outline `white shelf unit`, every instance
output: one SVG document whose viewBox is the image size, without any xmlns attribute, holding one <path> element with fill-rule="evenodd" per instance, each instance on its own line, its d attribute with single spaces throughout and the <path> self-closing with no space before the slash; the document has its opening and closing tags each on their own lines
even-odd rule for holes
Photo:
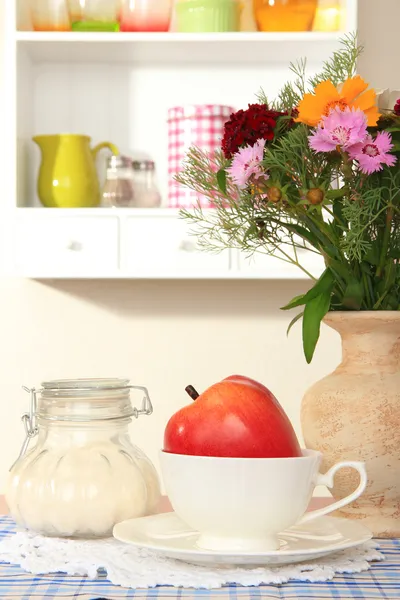
<svg viewBox="0 0 400 600">
<path fill-rule="evenodd" d="M 338 44 L 343 33 L 257 33 L 197 34 L 61 33 L 22 31 L 16 15 L 26 3 L 22 0 L 7 0 L 7 18 L 5 39 L 7 107 L 6 135 L 10 141 L 4 210 L 10 222 L 7 261 L 8 271 L 19 276 L 36 278 L 296 278 L 305 276 L 298 270 L 271 257 L 258 256 L 249 263 L 238 251 L 227 251 L 217 256 L 198 251 L 195 238 L 188 235 L 187 226 L 173 209 L 146 210 L 72 209 L 67 210 L 42 208 L 37 196 L 36 182 L 40 161 L 39 150 L 31 140 L 34 135 L 56 133 L 82 133 L 90 136 L 94 144 L 106 140 L 117 144 L 121 153 L 136 157 L 150 157 L 156 162 L 159 185 L 165 206 L 167 197 L 167 110 L 173 105 L 212 103 L 228 104 L 238 109 L 253 101 L 262 86 L 272 99 L 290 75 L 287 63 L 306 55 L 310 74 L 315 73 Z M 347 0 L 347 32 L 356 30 L 356 0 Z M 321 263 L 311 259 L 310 268 L 315 275 L 321 271 Z M 98 165 L 100 179 L 105 167 L 103 156 Z"/>
<path fill-rule="evenodd" d="M 178 211 L 171 209 L 49 209 L 19 208 L 12 235 L 15 270 L 26 277 L 42 279 L 76 278 L 81 279 L 240 279 L 299 279 L 307 277 L 300 270 L 266 255 L 248 258 L 236 250 L 225 250 L 217 255 L 198 250 L 197 242 L 184 221 L 178 217 Z M 306 252 L 302 261 L 314 275 L 322 272 L 323 265 Z"/>
<path fill-rule="evenodd" d="M 313 32 L 273 33 L 247 32 L 191 34 L 179 33 L 72 33 L 34 32 L 16 31 L 16 40 L 19 48 L 23 48 L 34 63 L 95 63 L 108 64 L 112 63 L 127 65 L 155 62 L 162 65 L 174 63 L 174 67 L 182 63 L 214 65 L 218 69 L 219 63 L 227 64 L 262 65 L 271 62 L 287 67 L 288 63 L 296 57 L 301 47 L 306 48 L 308 60 L 320 62 L 322 56 L 328 56 L 337 46 L 338 34 Z"/>
</svg>

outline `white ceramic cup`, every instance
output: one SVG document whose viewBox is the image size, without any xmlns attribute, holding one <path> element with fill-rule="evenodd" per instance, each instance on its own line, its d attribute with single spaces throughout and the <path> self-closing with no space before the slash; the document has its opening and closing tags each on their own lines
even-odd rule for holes
<svg viewBox="0 0 400 600">
<path fill-rule="evenodd" d="M 183 455 L 160 452 L 161 469 L 167 494 L 176 513 L 186 524 L 200 533 L 197 545 L 204 549 L 220 551 L 266 551 L 279 549 L 278 533 L 296 524 L 301 524 L 332 512 L 357 499 L 364 491 L 368 481 L 364 462 L 341 462 L 332 467 L 324 476 L 319 473 L 322 456 L 318 451 L 303 450 L 303 456 L 292 458 L 227 458 Z M 360 475 L 360 483 L 356 490 L 347 497 L 321 509 L 306 513 L 314 488 L 318 485 L 332 487 L 335 473 L 344 467 L 356 469 Z"/>
</svg>

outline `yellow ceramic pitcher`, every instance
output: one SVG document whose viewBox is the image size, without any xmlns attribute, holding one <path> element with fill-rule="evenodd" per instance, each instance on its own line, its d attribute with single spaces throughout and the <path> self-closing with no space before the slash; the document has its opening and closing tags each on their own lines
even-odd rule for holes
<svg viewBox="0 0 400 600">
<path fill-rule="evenodd" d="M 41 148 L 42 158 L 38 180 L 38 194 L 43 206 L 50 207 L 69 208 L 98 206 L 101 198 L 100 189 L 95 162 L 97 152 L 103 148 L 107 148 L 114 154 L 119 154 L 117 147 L 110 142 L 103 142 L 91 148 L 90 144 L 91 138 L 85 135 L 71 134 L 60 134 L 56 135 L 43 135 L 34 137 L 33 141 Z"/>
</svg>

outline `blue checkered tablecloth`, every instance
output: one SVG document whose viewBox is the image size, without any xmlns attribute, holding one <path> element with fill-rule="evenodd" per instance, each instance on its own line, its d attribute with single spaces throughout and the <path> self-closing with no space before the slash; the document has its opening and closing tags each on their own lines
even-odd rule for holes
<svg viewBox="0 0 400 600">
<path fill-rule="evenodd" d="M 385 561 L 372 564 L 371 570 L 358 574 L 337 576 L 333 581 L 322 583 L 309 583 L 293 581 L 280 585 L 268 585 L 248 588 L 236 586 L 231 586 L 214 590 L 204 590 L 182 589 L 161 586 L 153 589 L 137 590 L 127 589 L 114 586 L 104 578 L 93 580 L 61 574 L 53 574 L 45 576 L 36 576 L 26 573 L 17 566 L 0 563 L 0 600 L 39 600 L 62 599 L 95 600 L 99 599 L 114 600 L 134 599 L 139 600 L 163 599 L 192 600 L 357 600 L 400 600 L 400 539 L 394 540 L 379 540 L 380 550 L 385 556 Z M 0 520 L 0 539 L 15 532 L 15 525 L 10 517 L 2 516 Z"/>
</svg>

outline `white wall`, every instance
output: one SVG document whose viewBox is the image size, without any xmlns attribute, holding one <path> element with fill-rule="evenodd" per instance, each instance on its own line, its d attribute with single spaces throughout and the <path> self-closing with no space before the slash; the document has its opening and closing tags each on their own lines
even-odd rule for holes
<svg viewBox="0 0 400 600">
<path fill-rule="evenodd" d="M 72 282 L 49 284 L 3 278 L 0 282 L 0 450 L 0 489 L 4 489 L 8 468 L 16 457 L 23 437 L 20 416 L 27 407 L 28 398 L 21 390 L 22 385 L 38 385 L 44 379 L 64 377 L 126 376 L 136 383 L 148 385 L 155 407 L 154 416 L 140 420 L 132 425 L 132 437 L 155 461 L 162 442 L 163 429 L 169 416 L 188 401 L 183 388 L 190 382 L 200 390 L 231 373 L 243 373 L 261 380 L 275 392 L 287 411 L 299 434 L 299 410 L 301 398 L 307 386 L 334 368 L 340 358 L 340 343 L 336 334 L 325 328 L 313 365 L 307 367 L 301 353 L 300 326 L 286 339 L 286 327 L 291 316 L 278 310 L 291 297 L 306 290 L 307 284 L 300 282 Z M 400 20 L 400 3 L 396 0 L 361 0 L 360 37 L 370 43 L 360 69 L 376 86 L 398 86 L 397 24 Z M 377 5 L 385 18 L 376 16 Z"/>
<path fill-rule="evenodd" d="M 325 333 L 315 361 L 311 367 L 306 367 L 301 351 L 300 328 L 286 340 L 287 315 L 280 312 L 279 307 L 288 299 L 306 289 L 306 284 L 251 282 L 70 282 L 47 285 L 34 282 L 4 280 L 0 282 L 1 336 L 0 357 L 2 386 L 0 407 L 1 439 L 0 476 L 3 487 L 7 468 L 17 455 L 22 438 L 21 412 L 28 407 L 28 396 L 20 389 L 22 384 L 37 385 L 44 379 L 66 377 L 126 376 L 136 383 L 148 385 L 155 407 L 154 416 L 142 418 L 132 426 L 132 437 L 154 460 L 162 443 L 163 429 L 170 415 L 189 400 L 183 389 L 190 383 L 200 390 L 220 379 L 234 373 L 243 373 L 264 381 L 279 397 L 299 431 L 299 403 L 306 387 L 332 368 L 339 359 L 339 345 L 333 333 Z"/>
<path fill-rule="evenodd" d="M 400 79 L 398 35 L 398 27 L 400 15 L 400 2 L 396 0 L 358 0 L 359 8 L 358 31 L 360 44 L 364 46 L 364 51 L 359 62 L 359 72 L 376 88 L 383 88 L 400 89 Z"/>
</svg>

